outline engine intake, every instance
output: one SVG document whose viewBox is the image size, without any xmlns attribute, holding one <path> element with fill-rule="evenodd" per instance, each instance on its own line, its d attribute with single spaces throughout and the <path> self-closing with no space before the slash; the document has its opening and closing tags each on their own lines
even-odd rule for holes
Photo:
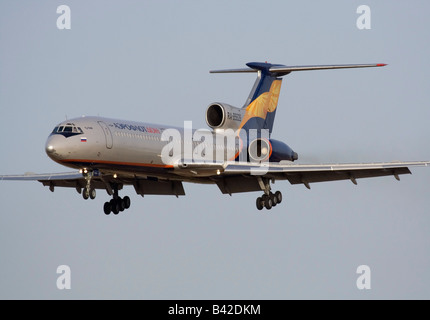
<svg viewBox="0 0 430 320">
<path fill-rule="evenodd" d="M 235 130 L 238 129 L 242 121 L 245 111 L 244 109 L 234 107 L 230 105 L 224 103 L 220 103 L 216 102 L 209 105 L 206 111 L 206 122 L 209 127 L 213 129 L 231 129 Z"/>
</svg>

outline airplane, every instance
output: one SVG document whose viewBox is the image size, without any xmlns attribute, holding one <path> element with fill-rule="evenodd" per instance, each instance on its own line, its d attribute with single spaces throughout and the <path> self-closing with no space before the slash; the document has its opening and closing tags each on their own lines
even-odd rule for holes
<svg viewBox="0 0 430 320">
<path fill-rule="evenodd" d="M 282 193 L 278 191 L 272 192 L 271 184 L 278 180 L 287 180 L 292 184 L 302 184 L 309 189 L 311 183 L 327 181 L 348 180 L 357 185 L 356 179 L 383 176 L 393 176 L 400 181 L 399 175 L 411 173 L 408 167 L 429 165 L 430 161 L 329 164 L 296 164 L 299 155 L 286 144 L 271 137 L 283 77 L 293 72 L 378 67 L 387 66 L 381 63 L 363 64 L 289 66 L 264 62 L 251 62 L 246 64 L 247 68 L 219 70 L 214 70 L 209 73 L 257 73 L 257 78 L 243 107 L 238 108 L 225 103 L 216 102 L 209 105 L 206 110 L 206 123 L 212 130 L 198 132 L 185 124 L 183 128 L 94 116 L 85 116 L 64 121 L 55 126 L 47 139 L 45 147 L 46 154 L 55 162 L 79 171 L 44 174 L 2 175 L 0 180 L 37 180 L 54 192 L 56 187 L 74 188 L 86 199 L 95 199 L 97 189 L 104 189 L 112 199 L 104 203 L 103 210 L 106 215 L 119 213 L 130 207 L 131 202 L 128 196 L 120 197 L 119 192 L 125 185 L 133 186 L 137 195 L 173 195 L 177 197 L 185 195 L 183 182 L 206 184 L 216 184 L 223 194 L 260 191 L 264 193 L 256 199 L 257 210 L 269 210 L 282 202 Z"/>
</svg>

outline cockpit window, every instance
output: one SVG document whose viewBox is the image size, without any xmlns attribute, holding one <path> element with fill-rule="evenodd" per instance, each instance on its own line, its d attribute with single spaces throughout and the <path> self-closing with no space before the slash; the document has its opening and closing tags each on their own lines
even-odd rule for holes
<svg viewBox="0 0 430 320">
<path fill-rule="evenodd" d="M 84 133 L 82 129 L 79 127 L 75 126 L 75 124 L 71 123 L 66 123 L 68 124 L 56 126 L 52 132 L 52 134 L 60 134 L 66 137 L 66 138 L 72 136 Z"/>
</svg>

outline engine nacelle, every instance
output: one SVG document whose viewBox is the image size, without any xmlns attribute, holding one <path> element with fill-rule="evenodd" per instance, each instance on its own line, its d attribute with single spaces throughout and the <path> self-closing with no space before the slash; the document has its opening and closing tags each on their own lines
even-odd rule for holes
<svg viewBox="0 0 430 320">
<path fill-rule="evenodd" d="M 280 141 L 272 139 L 257 138 L 252 141 L 249 145 L 248 150 L 248 154 L 251 162 L 263 162 L 267 161 L 274 162 L 279 162 L 285 160 L 294 161 L 298 159 L 298 154 L 291 149 L 288 145 Z"/>
<path fill-rule="evenodd" d="M 213 129 L 230 129 L 237 130 L 239 127 L 245 114 L 245 110 L 243 109 L 234 107 L 230 105 L 224 103 L 220 103 L 216 102 L 209 105 L 206 111 L 206 122 L 209 127 Z"/>
</svg>

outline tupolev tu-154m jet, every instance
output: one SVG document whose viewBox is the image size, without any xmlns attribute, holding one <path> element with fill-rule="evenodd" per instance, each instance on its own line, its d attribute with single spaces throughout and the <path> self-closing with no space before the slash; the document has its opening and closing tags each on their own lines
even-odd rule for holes
<svg viewBox="0 0 430 320">
<path fill-rule="evenodd" d="M 283 201 L 281 191 L 272 192 L 271 185 L 275 180 L 287 180 L 292 184 L 302 184 L 309 188 L 311 183 L 324 181 L 349 180 L 356 184 L 356 179 L 383 176 L 393 176 L 399 181 L 399 175 L 411 173 L 408 166 L 429 166 L 429 161 L 340 164 L 295 164 L 299 156 L 286 144 L 271 137 L 283 77 L 293 72 L 332 69 L 382 67 L 386 64 L 319 65 L 311 66 L 287 66 L 276 64 L 254 62 L 247 64 L 248 68 L 211 71 L 211 73 L 257 73 L 257 79 L 243 107 L 237 108 L 227 104 L 218 102 L 210 104 L 206 111 L 206 121 L 211 130 L 195 130 L 185 121 L 183 128 L 98 117 L 84 117 L 67 120 L 58 124 L 48 137 L 45 148 L 47 155 L 55 162 L 80 171 L 66 173 L 7 175 L 0 176 L 0 180 L 37 180 L 53 192 L 56 186 L 74 188 L 86 198 L 95 199 L 97 189 L 104 189 L 112 199 L 104 203 L 104 214 L 116 214 L 130 207 L 129 196 L 120 197 L 119 192 L 125 185 L 132 185 L 138 195 L 185 195 L 182 182 L 216 184 L 223 194 L 257 191 L 264 193 L 256 199 L 256 205 L 259 210 L 272 208 Z"/>
</svg>

